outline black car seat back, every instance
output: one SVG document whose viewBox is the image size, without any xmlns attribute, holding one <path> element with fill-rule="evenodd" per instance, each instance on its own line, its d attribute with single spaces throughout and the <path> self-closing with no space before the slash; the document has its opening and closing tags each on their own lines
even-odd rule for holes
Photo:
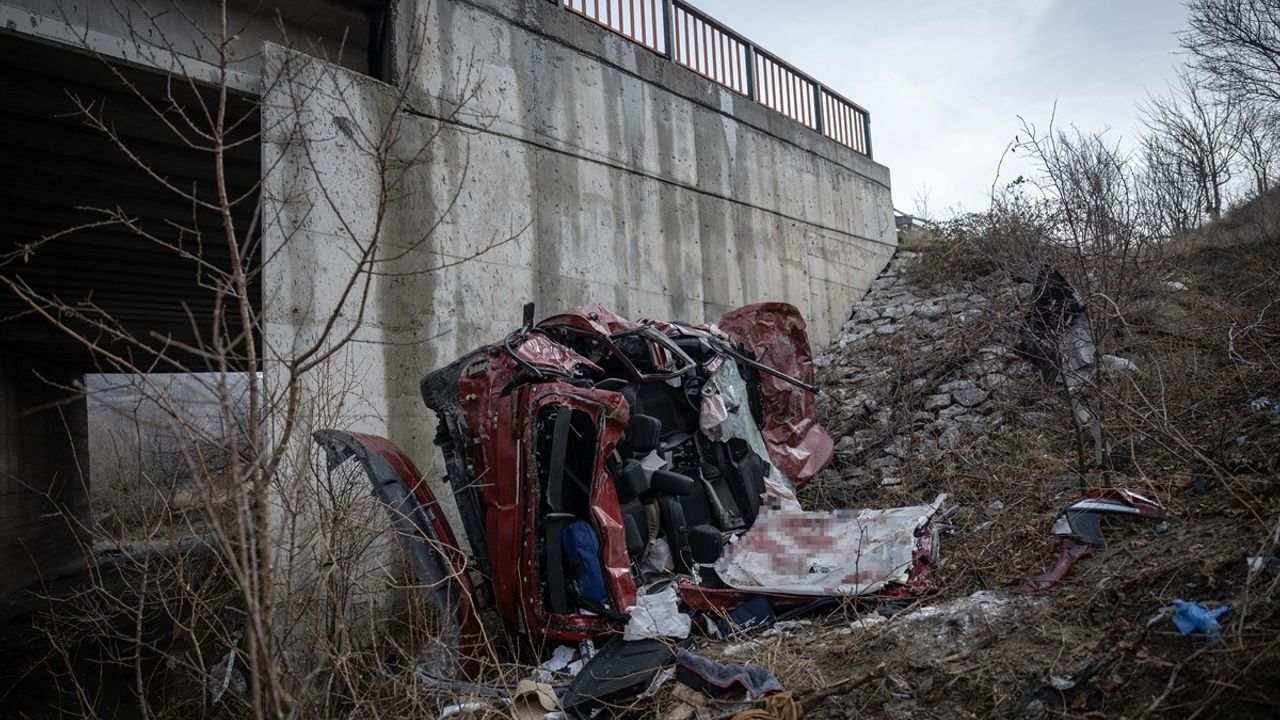
<svg viewBox="0 0 1280 720">
<path fill-rule="evenodd" d="M 735 437 L 724 443 L 716 443 L 710 450 L 721 473 L 727 479 L 729 489 L 748 527 L 753 525 L 758 515 L 766 485 L 765 480 L 772 467 L 754 452 L 744 440 Z"/>
<path fill-rule="evenodd" d="M 724 536 L 719 530 L 708 524 L 700 524 L 690 528 L 688 538 L 690 555 L 694 562 L 701 564 L 710 564 L 715 562 L 720 558 L 724 544 Z"/>
<path fill-rule="evenodd" d="M 622 443 L 630 457 L 640 458 L 659 448 L 662 428 L 662 423 L 658 418 L 648 415 L 636 413 L 635 408 L 626 426 Z"/>
<path fill-rule="evenodd" d="M 613 472 L 620 502 L 627 503 L 648 493 L 650 486 L 649 478 L 639 460 L 629 459 L 619 464 L 615 461 L 610 468 Z"/>
<path fill-rule="evenodd" d="M 676 572 L 690 573 L 693 563 L 689 549 L 688 530 L 680 498 L 675 496 L 668 495 L 659 497 L 658 501 L 660 510 L 662 532 L 670 550 Z"/>
<path fill-rule="evenodd" d="M 755 452 L 750 452 L 738 465 L 741 492 L 740 496 L 734 495 L 749 526 L 753 524 L 758 516 L 760 507 L 763 501 L 762 497 L 766 490 L 765 480 L 770 467 Z"/>
<path fill-rule="evenodd" d="M 661 423 L 661 437 L 665 441 L 675 435 L 697 431 L 700 413 L 690 403 L 679 388 L 673 387 L 664 381 L 651 381 L 635 384 L 621 391 L 630 403 L 632 413 L 657 418 Z"/>
<path fill-rule="evenodd" d="M 644 505 L 638 500 L 622 504 L 621 509 L 625 532 L 628 552 L 632 558 L 637 559 L 643 556 L 648 546 L 650 533 L 648 518 Z"/>
</svg>

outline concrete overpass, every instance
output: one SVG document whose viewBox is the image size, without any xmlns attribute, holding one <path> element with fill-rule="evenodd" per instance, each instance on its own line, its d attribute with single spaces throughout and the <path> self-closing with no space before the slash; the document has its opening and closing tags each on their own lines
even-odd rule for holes
<svg viewBox="0 0 1280 720">
<path fill-rule="evenodd" d="M 334 360 L 333 375 L 345 378 L 344 398 L 321 398 L 349 428 L 387 434 L 425 464 L 434 458 L 432 420 L 418 397 L 417 382 L 426 371 L 518 324 L 521 304 L 532 299 L 544 310 L 597 301 L 628 315 L 713 320 L 727 307 L 764 300 L 788 300 L 805 310 L 817 341 L 828 339 L 895 249 L 888 169 L 872 161 L 869 115 L 837 93 L 681 2 L 556 3 L 545 0 L 233 1 L 228 5 L 229 23 L 239 29 L 229 82 L 239 108 L 257 118 L 242 129 L 249 141 L 231 156 L 229 178 L 248 192 L 261 180 L 261 325 L 252 329 L 267 355 L 267 384 L 278 360 L 319 332 L 317 324 L 337 303 L 335 286 L 353 271 L 347 247 L 381 225 L 388 256 L 353 344 Z M 95 106 L 167 178 L 201 188 L 211 176 L 206 156 L 176 139 L 121 81 L 148 97 L 195 103 L 216 78 L 216 50 L 199 31 L 215 26 L 217 2 L 120 1 L 118 13 L 110 3 L 0 0 L 0 157 L 7 252 L 93 219 L 88 209 L 120 206 L 174 243 L 200 228 L 213 239 L 219 222 L 175 201 L 126 157 L 72 115 L 76 97 Z M 69 561 L 75 532 L 59 515 L 85 517 L 89 479 L 83 459 L 84 403 L 64 389 L 82 373 L 108 369 L 9 294 L 0 301 L 0 560 L 11 570 L 1 591 L 21 586 Z M 164 247 L 104 226 L 58 236 L 25 261 L 0 270 L 49 295 L 92 302 L 133 332 L 189 341 L 210 323 L 210 297 L 197 267 Z M 381 203 L 367 140 L 392 123 L 400 131 L 387 156 L 405 173 L 399 192 Z M 211 240 L 201 248 L 214 261 L 227 250 Z M 512 240 L 467 261 L 493 237 Z M 174 74 L 198 80 L 174 90 Z M 257 208 L 247 202 L 240 211 L 246 224 Z M 308 421 L 334 424 L 328 411 Z"/>
</svg>

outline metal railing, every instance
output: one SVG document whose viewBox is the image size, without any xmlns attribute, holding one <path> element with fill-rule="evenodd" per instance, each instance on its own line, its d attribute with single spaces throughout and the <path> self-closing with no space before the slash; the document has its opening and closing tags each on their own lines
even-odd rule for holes
<svg viewBox="0 0 1280 720">
<path fill-rule="evenodd" d="M 872 156 L 870 116 L 866 110 L 780 59 L 683 0 L 551 0 L 568 10 L 607 28 L 719 84 L 760 103 L 868 157 Z"/>
</svg>

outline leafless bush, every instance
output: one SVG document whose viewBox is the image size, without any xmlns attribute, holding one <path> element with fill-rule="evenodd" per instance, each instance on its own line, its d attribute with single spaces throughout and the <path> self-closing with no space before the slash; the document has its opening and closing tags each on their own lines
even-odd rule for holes
<svg viewBox="0 0 1280 720">
<path fill-rule="evenodd" d="M 308 432 L 315 426 L 346 424 L 355 412 L 375 412 L 362 397 L 362 369 L 350 357 L 380 279 L 427 273 L 468 260 L 516 238 L 522 227 L 441 262 L 419 262 L 405 272 L 405 256 L 436 258 L 428 244 L 438 226 L 449 219 L 466 177 L 435 219 L 409 237 L 388 238 L 391 210 L 414 199 L 409 189 L 459 115 L 483 125 L 484 115 L 470 105 L 482 83 L 472 65 L 458 68 L 440 117 L 424 124 L 409 110 L 404 87 L 373 122 L 349 121 L 338 126 L 369 172 L 364 179 L 372 200 L 353 217 L 332 178 L 323 175 L 317 139 L 332 135 L 334 121 L 308 111 L 317 94 L 355 119 L 358 89 L 340 70 L 285 51 L 261 58 L 273 83 L 262 94 L 287 101 L 269 108 L 247 100 L 229 88 L 238 33 L 224 2 L 216 27 L 188 26 L 175 38 L 172 13 L 161 18 L 126 0 L 113 0 L 100 8 L 125 23 L 139 52 L 181 57 L 194 41 L 215 70 L 197 77 L 176 65 L 159 96 L 119 65 L 104 60 L 104 66 L 138 105 L 172 134 L 171 140 L 207 165 L 208 184 L 177 185 L 151 166 L 95 99 L 68 93 L 67 108 L 148 176 L 158 191 L 179 198 L 197 215 L 217 218 L 213 235 L 188 218 L 148 223 L 132 215 L 127 203 L 94 209 L 96 220 L 47 237 L 0 259 L 0 284 L 86 352 L 101 371 L 137 377 L 136 400 L 163 431 L 149 438 L 137 422 L 121 484 L 133 491 L 116 496 L 111 517 L 85 527 L 91 578 L 79 593 L 48 597 L 52 609 L 45 623 L 64 701 L 85 716 L 116 712 L 123 704 L 142 717 L 244 716 L 257 717 L 422 717 L 438 698 L 412 681 L 414 660 L 439 627 L 407 572 L 384 509 L 371 500 L 366 478 L 320 471 Z M 188 310 L 192 342 L 131 330 L 88 299 L 51 297 L 24 281 L 21 264 L 51 242 L 108 226 L 198 267 L 200 286 L 214 297 L 208 317 Z M 299 225 L 285 226 L 277 213 L 290 202 L 303 218 L 315 209 L 338 219 L 325 241 L 350 264 L 333 304 L 315 309 L 314 330 L 283 346 L 265 344 L 269 333 L 257 290 L 266 264 L 292 244 L 320 242 Z M 261 181 L 238 186 L 225 171 L 229 153 L 269 137 L 288 150 L 261 171 L 304 179 L 307 192 L 265 200 Z M 155 373 L 182 373 L 210 399 L 214 424 L 196 420 Z M 186 491 L 180 508 L 172 490 L 178 478 Z M 279 234 L 270 245 L 264 227 Z M 419 61 L 411 52 L 407 72 Z"/>
<path fill-rule="evenodd" d="M 1241 114 L 1242 105 L 1231 95 L 1214 96 L 1204 89 L 1198 79 L 1183 70 L 1166 95 L 1150 95 L 1138 111 L 1147 129 L 1147 157 L 1167 173 L 1171 169 L 1178 169 L 1181 180 L 1191 180 L 1201 193 L 1199 205 L 1215 220 L 1221 217 L 1224 205 L 1223 190 L 1232 179 L 1233 167 L 1240 156 L 1245 133 L 1245 119 Z M 1265 136 L 1256 136 L 1261 142 Z"/>
<path fill-rule="evenodd" d="M 1190 29 L 1182 36 L 1183 47 L 1192 54 L 1197 65 L 1213 78 L 1219 91 L 1271 103 L 1280 102 L 1280 3 L 1275 0 L 1193 0 L 1187 3 Z"/>
</svg>

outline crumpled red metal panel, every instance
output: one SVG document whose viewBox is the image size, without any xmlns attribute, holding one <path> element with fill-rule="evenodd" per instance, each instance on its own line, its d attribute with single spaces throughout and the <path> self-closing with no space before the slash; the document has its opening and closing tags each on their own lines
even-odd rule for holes
<svg viewBox="0 0 1280 720">
<path fill-rule="evenodd" d="M 765 421 L 763 435 L 773 463 L 800 488 L 813 477 L 831 460 L 834 443 L 818 420 L 815 395 L 780 378 L 761 372 Z M 798 309 L 788 303 L 760 303 L 732 310 L 721 318 L 718 327 L 736 342 L 753 351 L 760 362 L 807 384 L 813 384 L 814 372 L 806 325 Z"/>
<path fill-rule="evenodd" d="M 1048 571 L 1025 582 L 1020 588 L 1021 592 L 1040 592 L 1053 588 L 1067 576 L 1077 561 L 1092 555 L 1103 542 L 1100 523 L 1103 517 L 1126 516 L 1160 519 L 1167 517 L 1167 510 L 1155 500 L 1123 488 L 1104 487 L 1091 490 L 1059 513 L 1052 529 L 1054 535 L 1062 538 L 1059 547 L 1059 555 L 1054 567 Z"/>
<path fill-rule="evenodd" d="M 545 319 L 539 323 L 539 327 L 565 326 L 592 331 L 600 336 L 605 337 L 639 328 L 641 325 L 618 315 L 600 305 L 593 304 L 574 307 L 564 312 Z"/>
<path fill-rule="evenodd" d="M 516 354 L 530 364 L 563 371 L 571 374 L 579 369 L 595 372 L 602 372 L 597 365 L 566 346 L 541 334 L 534 333 L 523 339 L 516 349 Z"/>
</svg>

